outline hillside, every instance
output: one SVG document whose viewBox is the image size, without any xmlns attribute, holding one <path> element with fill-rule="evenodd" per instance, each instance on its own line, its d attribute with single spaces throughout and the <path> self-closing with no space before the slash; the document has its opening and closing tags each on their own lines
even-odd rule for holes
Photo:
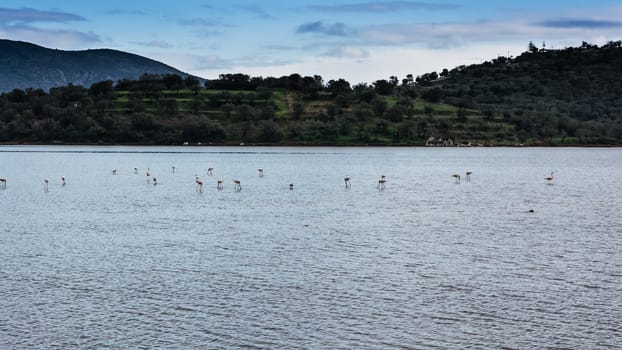
<svg viewBox="0 0 622 350">
<path fill-rule="evenodd" d="M 144 74 L 177 74 L 181 76 L 186 76 L 186 74 L 162 63 L 140 56 L 120 51 L 108 49 L 101 49 L 78 51 L 67 51 L 50 49 L 24 42 L 7 40 L 0 40 L 0 92 L 10 91 L 15 88 L 25 89 L 29 87 L 47 89 L 58 86 L 64 86 L 70 84 L 87 86 L 103 80 L 137 79 Z"/>
<path fill-rule="evenodd" d="M 579 47 L 560 50 L 544 50 L 533 47 L 516 58 L 499 57 L 479 65 L 457 67 L 447 72 L 440 78 L 422 83 L 427 89 L 434 88 L 440 89 L 443 101 L 452 105 L 478 109 L 485 115 L 500 117 L 514 125 L 517 137 L 521 139 L 540 139 L 545 141 L 560 138 L 567 142 L 608 144 L 619 143 L 622 137 L 622 44 L 618 41 L 599 47 L 585 43 Z"/>
<path fill-rule="evenodd" d="M 13 143 L 190 144 L 398 145 L 424 145 L 432 137 L 460 145 L 622 145 L 622 49 L 619 41 L 602 47 L 586 44 L 581 47 L 554 51 L 533 49 L 515 58 L 499 57 L 483 64 L 457 67 L 440 73 L 432 72 L 415 78 L 408 76 L 401 81 L 396 77 L 353 86 L 343 79 L 324 82 L 320 76 L 251 77 L 240 73 L 223 75 L 202 85 L 196 78 L 173 75 L 144 75 L 138 80 L 104 81 L 88 86 L 75 85 L 53 88 L 48 92 L 38 89 L 14 90 L 0 95 L 0 142 Z"/>
</svg>

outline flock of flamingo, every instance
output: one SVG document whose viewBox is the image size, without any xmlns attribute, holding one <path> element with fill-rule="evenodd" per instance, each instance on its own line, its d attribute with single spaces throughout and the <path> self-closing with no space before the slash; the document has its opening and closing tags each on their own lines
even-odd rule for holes
<svg viewBox="0 0 622 350">
<path fill-rule="evenodd" d="M 376 188 L 380 190 L 385 189 L 385 185 L 387 180 L 385 175 L 381 175 Z M 204 181 L 197 175 L 195 175 L 196 190 L 202 192 Z M 157 185 L 157 180 L 155 177 L 151 178 L 151 173 L 150 168 L 147 168 L 146 175 L 149 182 L 153 182 L 154 185 Z M 241 181 L 236 179 L 233 182 L 235 191 L 238 192 L 242 190 Z M 551 184 L 554 179 L 554 171 L 544 177 L 548 184 Z M 0 189 L 6 189 L 7 185 L 7 178 L 0 178 Z M 351 176 L 344 176 L 345 187 L 347 188 L 351 187 Z M 456 183 L 460 183 L 461 179 L 461 174 L 455 173 L 451 175 L 455 180 Z M 217 179 L 217 189 L 223 189 L 223 185 L 224 181 L 221 179 Z M 473 173 L 470 171 L 465 172 L 465 180 L 470 181 Z M 49 181 L 46 177 L 44 180 L 44 190 L 47 191 L 49 186 Z M 62 175 L 61 180 L 61 185 L 66 187 L 67 183 L 66 178 Z M 259 167 L 258 172 L 259 177 L 264 177 L 264 169 Z M 207 168 L 207 175 L 209 176 L 213 175 L 213 167 Z M 295 184 L 291 183 L 289 185 L 289 189 L 293 190 Z M 113 175 L 117 175 L 117 170 L 115 169 L 111 171 Z M 138 168 L 134 167 L 134 174 L 138 174 Z M 175 166 L 172 166 L 172 172 L 174 173 L 176 169 Z"/>
</svg>

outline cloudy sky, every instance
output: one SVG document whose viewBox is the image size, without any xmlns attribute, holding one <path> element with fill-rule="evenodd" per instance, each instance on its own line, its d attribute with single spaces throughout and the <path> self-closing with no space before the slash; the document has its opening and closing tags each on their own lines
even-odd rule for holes
<svg viewBox="0 0 622 350">
<path fill-rule="evenodd" d="M 304 75 L 320 75 L 326 80 L 344 78 L 352 83 L 371 82 L 394 75 L 402 78 L 409 74 L 417 75 L 465 64 L 478 63 L 499 56 L 517 55 L 526 50 L 529 41 L 551 48 L 578 46 L 584 41 L 600 45 L 612 40 L 622 40 L 622 3 L 618 0 L 551 0 L 387 1 L 327 0 L 318 1 L 234 0 L 230 1 L 200 0 L 167 1 L 159 0 L 117 0 L 95 1 L 71 0 L 3 0 L 0 4 L 0 38 L 32 42 L 46 47 L 70 50 L 109 48 L 131 52 L 161 61 L 186 72 L 210 79 L 222 73 L 244 73 L 253 76 L 279 76 L 297 73 Z"/>
</svg>

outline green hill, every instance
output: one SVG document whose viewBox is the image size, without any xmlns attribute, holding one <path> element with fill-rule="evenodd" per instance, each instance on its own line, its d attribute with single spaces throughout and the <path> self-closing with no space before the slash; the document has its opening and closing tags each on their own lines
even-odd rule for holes
<svg viewBox="0 0 622 350">
<path fill-rule="evenodd" d="M 429 82 L 425 86 L 441 88 L 444 102 L 454 105 L 474 108 L 514 125 L 515 136 L 522 141 L 538 140 L 554 143 L 576 143 L 619 144 L 622 136 L 622 49 L 619 41 L 599 47 L 585 43 L 581 47 L 558 50 L 539 50 L 531 46 L 531 50 L 515 58 L 501 57 L 479 65 L 458 67 L 446 73 L 441 79 Z"/>
<path fill-rule="evenodd" d="M 40 89 L 16 89 L 0 95 L 0 143 L 28 143 L 217 144 L 378 145 L 424 145 L 430 137 L 460 145 L 572 145 L 577 144 L 622 145 L 622 68 L 622 50 L 618 41 L 601 47 L 585 44 L 581 47 L 555 51 L 531 50 L 515 58 L 500 57 L 479 65 L 457 67 L 440 73 L 433 72 L 417 77 L 408 76 L 400 81 L 397 77 L 354 86 L 342 79 L 324 82 L 320 76 L 304 77 L 297 74 L 275 78 L 252 77 L 242 74 L 225 74 L 204 84 L 192 77 L 183 78 L 177 74 L 145 75 L 136 80 L 102 81 L 87 87 L 76 85 L 53 88 L 48 92 Z"/>
</svg>

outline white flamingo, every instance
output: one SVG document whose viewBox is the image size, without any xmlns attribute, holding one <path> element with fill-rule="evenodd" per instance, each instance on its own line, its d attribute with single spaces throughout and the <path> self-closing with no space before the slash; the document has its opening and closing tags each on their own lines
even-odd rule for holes
<svg viewBox="0 0 622 350">
<path fill-rule="evenodd" d="M 455 179 L 455 183 L 460 183 L 461 178 L 459 174 L 452 174 L 452 177 L 456 178 Z"/>
<path fill-rule="evenodd" d="M 551 184 L 554 179 L 554 172 L 551 172 L 550 175 L 544 177 L 545 180 L 547 180 L 547 183 Z"/>
<path fill-rule="evenodd" d="M 385 176 L 383 175 L 381 175 L 380 180 L 379 178 L 377 188 L 379 189 L 383 189 L 385 188 L 385 184 L 387 181 Z"/>
<path fill-rule="evenodd" d="M 197 187 L 196 187 L 199 192 L 203 191 L 202 190 L 203 182 L 196 174 L 195 176 L 195 181 L 197 185 Z"/>
</svg>

